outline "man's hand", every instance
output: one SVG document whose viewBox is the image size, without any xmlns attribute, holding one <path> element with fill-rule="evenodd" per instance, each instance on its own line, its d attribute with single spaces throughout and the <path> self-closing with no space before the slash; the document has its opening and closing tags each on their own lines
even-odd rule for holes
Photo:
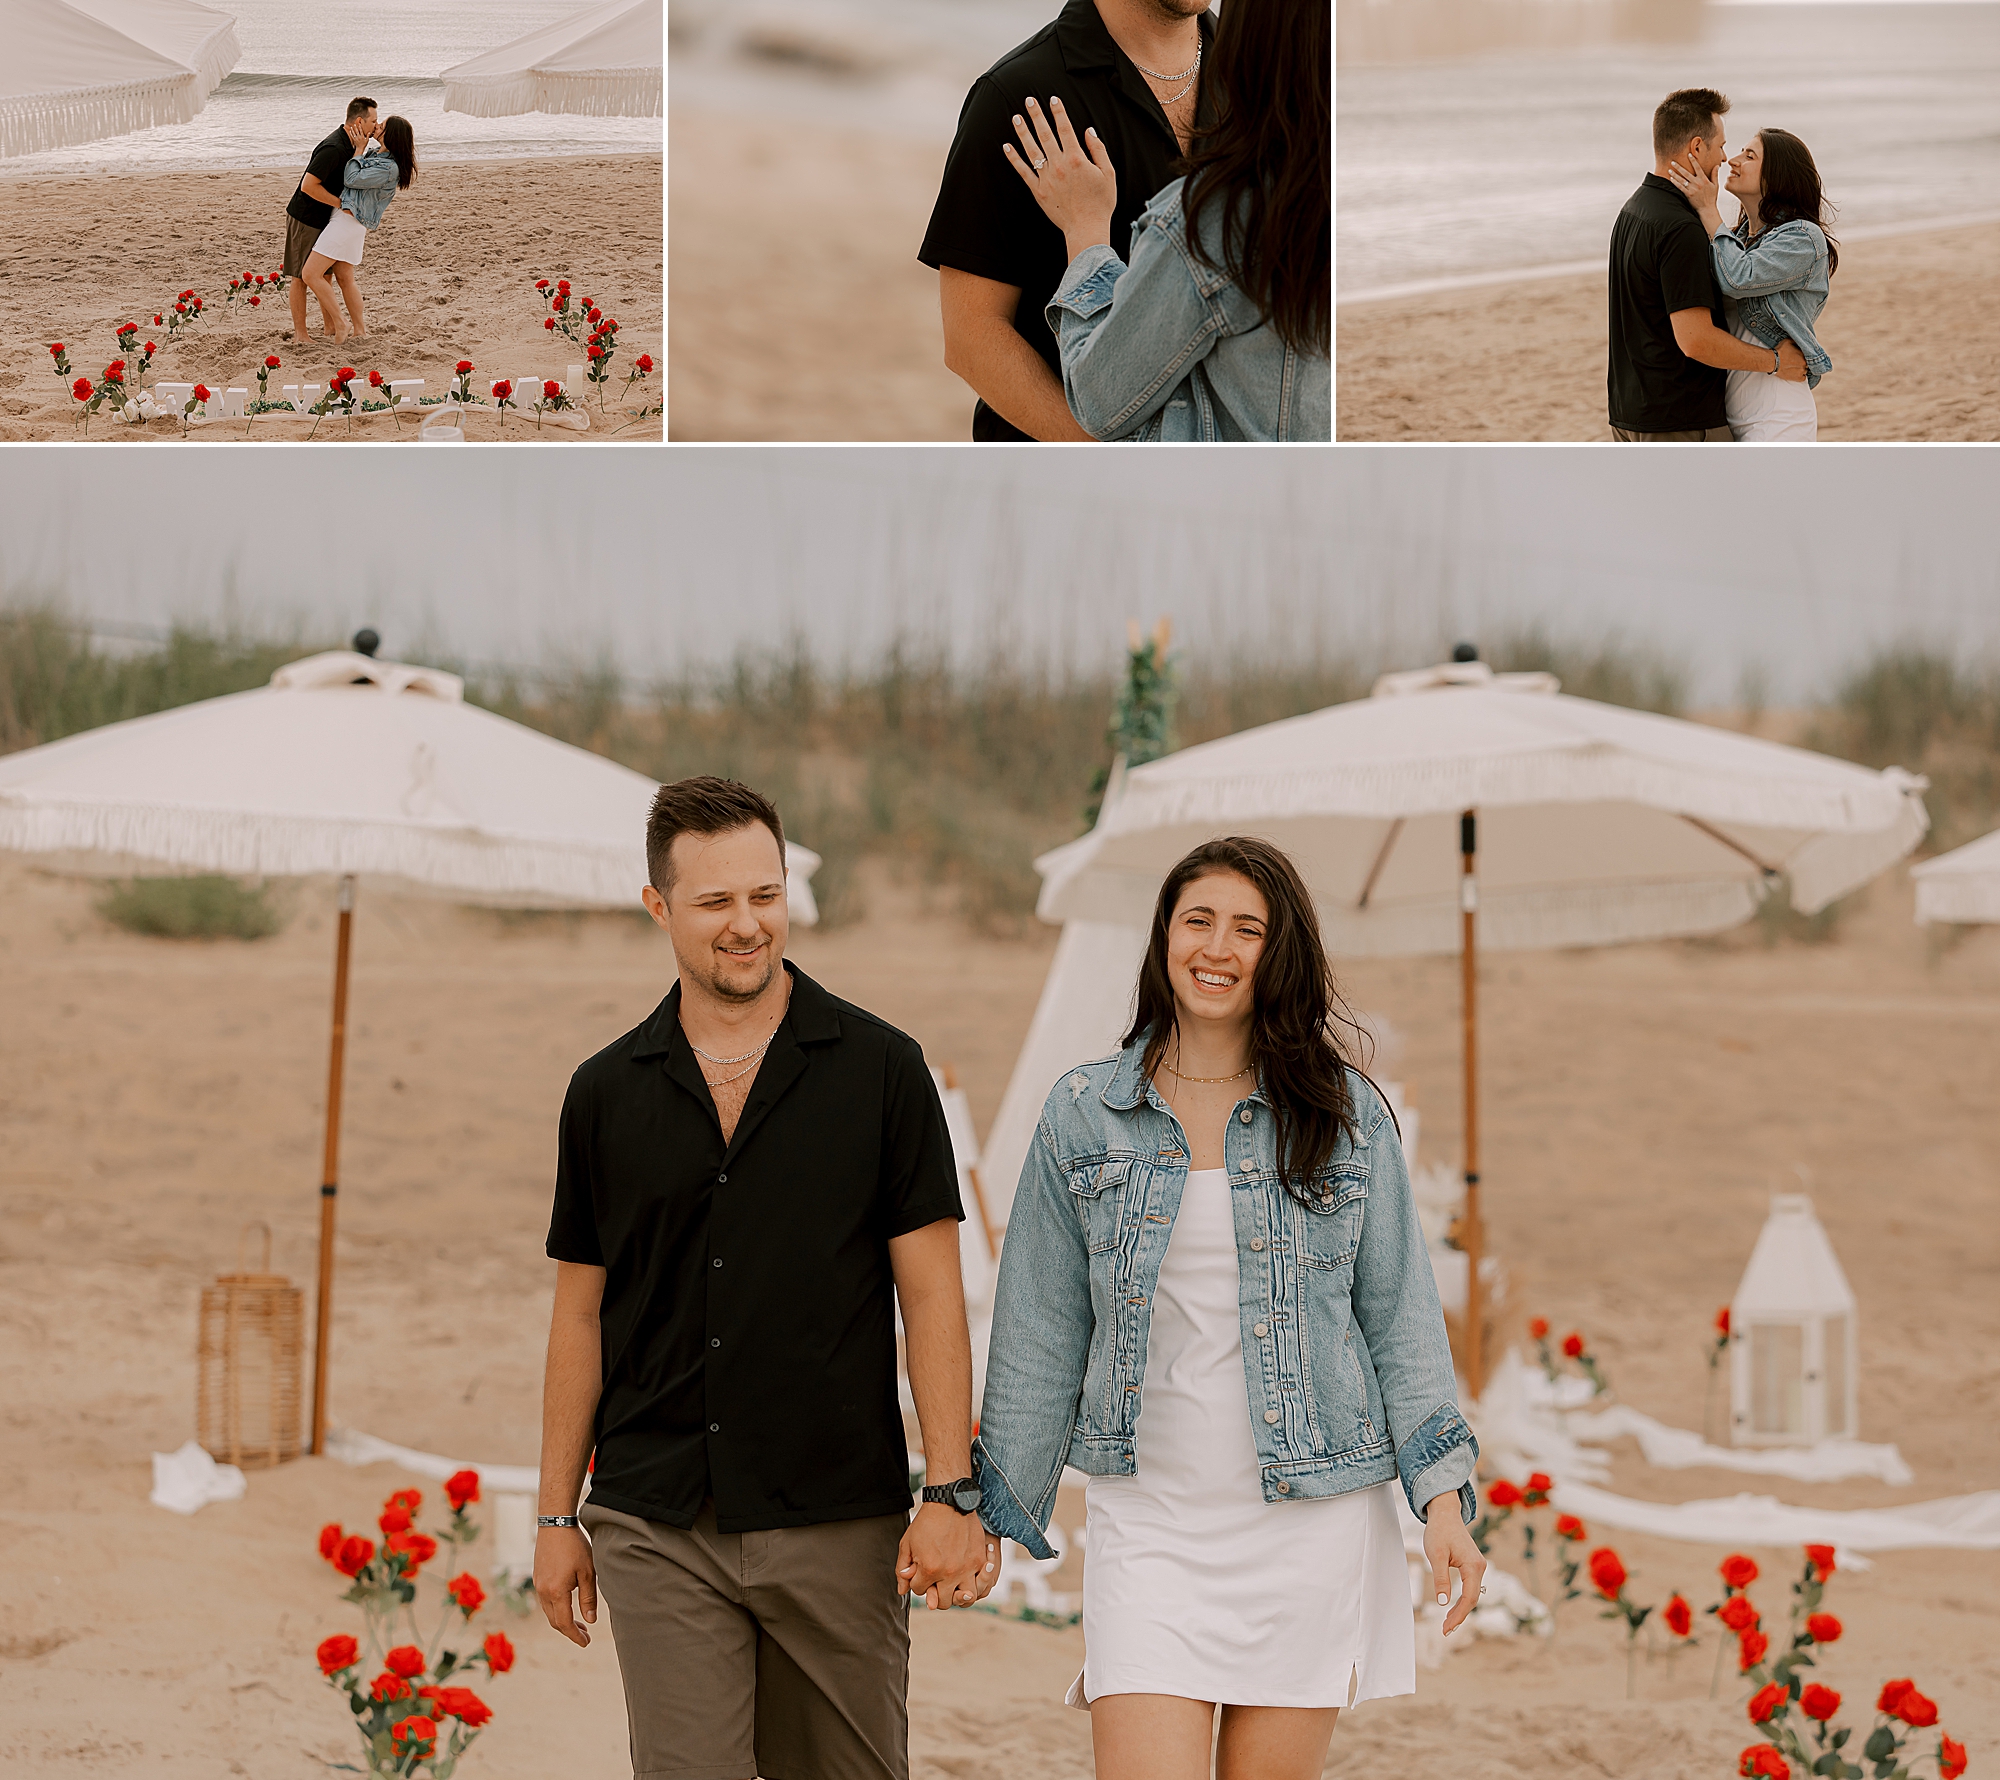
<svg viewBox="0 0 2000 1780">
<path fill-rule="evenodd" d="M 1094 129 L 1087 129 L 1080 144 L 1059 97 L 1052 97 L 1053 126 L 1033 97 L 1025 102 L 1033 127 L 1017 113 L 1013 121 L 1024 154 L 1003 143 L 1003 153 L 1031 191 L 1043 212 L 1064 232 L 1066 249 L 1071 260 L 1091 245 L 1108 245 L 1116 203 L 1116 173 L 1109 154 Z"/>
<path fill-rule="evenodd" d="M 1778 368 L 1775 374 L 1782 380 L 1792 382 L 1806 382 L 1808 374 L 1806 363 L 1798 346 L 1788 337 L 1778 346 Z"/>
<path fill-rule="evenodd" d="M 597 1614 L 597 1598 L 592 1553 L 588 1539 L 579 1528 L 539 1527 L 534 1558 L 534 1587 L 540 1606 L 551 1626 L 582 1648 L 591 1641 L 584 1622 L 594 1624 Z M 572 1609 L 572 1593 L 581 1607 L 581 1621 Z"/>
<path fill-rule="evenodd" d="M 1455 1568 L 1460 1572 L 1461 1594 L 1444 1621 L 1443 1632 L 1446 1636 L 1460 1624 L 1478 1604 L 1487 1565 L 1462 1517 L 1456 1490 L 1436 1497 L 1427 1505 L 1423 1542 L 1439 1606 L 1449 1600 L 1449 1571 Z"/>
<path fill-rule="evenodd" d="M 899 1545 L 897 1571 L 900 1595 L 923 1594 L 933 1609 L 974 1604 L 998 1581 L 998 1542 L 973 1514 L 963 1514 L 942 1503 L 921 1503 Z"/>
</svg>

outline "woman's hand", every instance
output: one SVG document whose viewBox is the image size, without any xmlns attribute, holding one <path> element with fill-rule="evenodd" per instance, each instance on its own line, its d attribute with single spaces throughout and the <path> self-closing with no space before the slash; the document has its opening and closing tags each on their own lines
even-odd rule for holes
<svg viewBox="0 0 2000 1780">
<path fill-rule="evenodd" d="M 1713 173 L 1704 173 L 1697 167 L 1691 169 L 1676 160 L 1670 163 L 1668 176 L 1692 205 L 1711 239 L 1721 228 L 1718 201 L 1718 189 Z"/>
<path fill-rule="evenodd" d="M 1446 1636 L 1460 1624 L 1478 1604 L 1487 1565 L 1463 1520 L 1456 1491 L 1435 1498 L 1427 1505 L 1423 1541 L 1427 1561 L 1431 1567 L 1438 1605 L 1445 1605 L 1449 1598 L 1449 1571 L 1457 1568 L 1461 1581 L 1461 1594 L 1444 1621 L 1443 1632 Z"/>
<path fill-rule="evenodd" d="M 1053 127 L 1033 97 L 1025 102 L 1032 125 L 1018 113 L 1013 121 L 1026 158 L 1011 144 L 1003 144 L 1003 154 L 1029 187 L 1041 209 L 1063 232 L 1071 261 L 1088 246 L 1110 244 L 1110 227 L 1116 205 L 1116 174 L 1109 155 L 1093 128 L 1087 129 L 1082 143 L 1076 137 L 1060 97 L 1052 97 Z"/>
</svg>

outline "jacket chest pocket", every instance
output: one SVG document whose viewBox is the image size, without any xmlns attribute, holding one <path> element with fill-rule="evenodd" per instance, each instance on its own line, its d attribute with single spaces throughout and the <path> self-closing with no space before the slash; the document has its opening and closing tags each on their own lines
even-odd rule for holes
<svg viewBox="0 0 2000 1780">
<path fill-rule="evenodd" d="M 1350 1267 L 1357 1252 L 1365 1212 L 1368 1178 L 1365 1164 L 1338 1163 L 1318 1177 L 1305 1201 L 1291 1200 L 1298 1237 L 1298 1258 L 1301 1265 L 1325 1269 Z"/>
<path fill-rule="evenodd" d="M 1129 1160 L 1119 1159 L 1073 1168 L 1067 1177 L 1090 1254 L 1100 1254 L 1117 1248 L 1131 1165 Z"/>
</svg>

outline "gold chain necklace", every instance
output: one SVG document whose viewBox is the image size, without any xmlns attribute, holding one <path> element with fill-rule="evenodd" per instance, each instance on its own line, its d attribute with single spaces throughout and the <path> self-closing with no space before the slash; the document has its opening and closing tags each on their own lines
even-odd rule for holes
<svg viewBox="0 0 2000 1780">
<path fill-rule="evenodd" d="M 1252 1073 L 1252 1066 L 1248 1065 L 1229 1075 L 1209 1078 L 1187 1077 L 1171 1065 L 1163 1065 L 1179 1081 L 1188 1084 L 1214 1085 L 1234 1081 Z"/>
</svg>

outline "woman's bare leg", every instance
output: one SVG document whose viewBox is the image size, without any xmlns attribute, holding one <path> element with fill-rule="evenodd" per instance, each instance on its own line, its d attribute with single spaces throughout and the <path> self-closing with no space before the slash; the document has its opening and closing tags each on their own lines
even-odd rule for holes
<svg viewBox="0 0 2000 1780">
<path fill-rule="evenodd" d="M 1297 1708 L 1226 1705 L 1222 1709 L 1216 1761 L 1216 1780 L 1316 1780 L 1322 1775 L 1339 1708 Z"/>
<path fill-rule="evenodd" d="M 355 336 L 365 338 L 366 332 L 363 298 L 354 267 L 351 263 L 340 261 L 333 264 L 333 276 L 339 287 Z"/>
<path fill-rule="evenodd" d="M 1165 1694 L 1114 1694 L 1090 1702 L 1096 1780 L 1209 1780 L 1215 1711 L 1214 1704 Z"/>
<path fill-rule="evenodd" d="M 301 276 L 317 297 L 321 311 L 324 330 L 337 346 L 346 340 L 348 329 L 327 270 L 336 262 L 316 251 L 310 255 Z"/>
</svg>

